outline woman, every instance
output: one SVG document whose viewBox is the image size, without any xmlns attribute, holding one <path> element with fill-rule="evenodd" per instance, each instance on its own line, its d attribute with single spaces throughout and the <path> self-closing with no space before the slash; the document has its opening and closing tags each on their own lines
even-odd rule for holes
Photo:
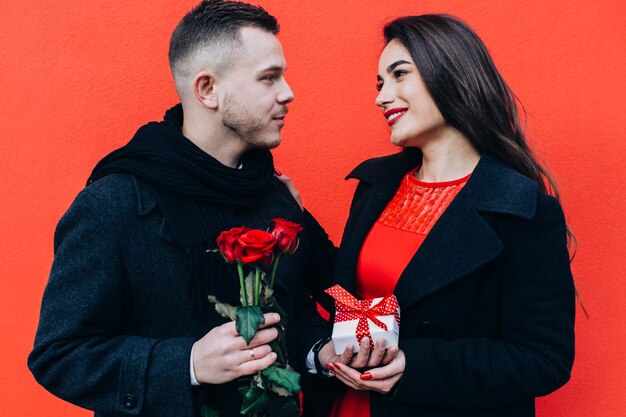
<svg viewBox="0 0 626 417">
<path fill-rule="evenodd" d="M 347 365 L 323 348 L 318 357 L 348 389 L 332 408 L 332 416 L 535 416 L 534 399 L 554 391 L 568 381 L 574 357 L 574 288 L 569 264 L 566 223 L 556 195 L 556 185 L 530 152 L 518 120 L 514 97 L 494 65 L 483 43 L 471 29 L 455 18 L 443 15 L 402 16 L 384 27 L 386 45 L 379 60 L 377 104 L 390 125 L 392 143 L 403 148 L 401 153 L 364 162 L 348 176 L 359 180 L 342 241 L 336 272 L 337 283 L 362 299 L 394 293 L 399 301 L 402 317 L 398 355 L 386 365 L 368 368 L 367 339 L 361 353 Z M 377 345 L 368 365 L 379 362 L 381 345 Z"/>
</svg>

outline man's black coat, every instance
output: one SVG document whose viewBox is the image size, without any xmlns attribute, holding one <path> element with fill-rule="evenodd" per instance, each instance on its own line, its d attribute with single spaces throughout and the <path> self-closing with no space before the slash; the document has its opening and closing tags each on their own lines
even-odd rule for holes
<svg viewBox="0 0 626 417">
<path fill-rule="evenodd" d="M 53 394 L 80 406 L 96 411 L 96 416 L 188 417 L 199 415 L 198 406 L 203 402 L 220 411 L 220 417 L 239 415 L 241 402 L 236 383 L 192 387 L 190 380 L 190 352 L 193 343 L 213 328 L 225 322 L 208 304 L 199 311 L 194 307 L 195 297 L 188 250 L 174 241 L 155 198 L 139 179 L 125 174 L 112 174 L 94 183 L 81 192 L 59 223 L 55 236 L 55 259 L 43 300 L 40 321 L 34 348 L 29 358 L 29 366 L 38 381 Z M 307 281 L 321 274 L 329 274 L 323 269 L 334 266 L 335 250 L 324 232 L 310 215 L 302 212 L 284 186 L 275 179 L 272 189 L 260 205 L 248 211 L 236 213 L 243 226 L 265 229 L 271 227 L 273 218 L 280 217 L 304 224 L 300 247 L 294 255 L 283 257 L 277 274 L 276 295 L 288 318 L 287 342 L 292 364 L 301 368 L 307 351 L 323 334 L 312 301 L 303 295 Z M 233 276 L 215 276 L 215 280 L 231 279 L 235 298 L 239 287 Z"/>
</svg>

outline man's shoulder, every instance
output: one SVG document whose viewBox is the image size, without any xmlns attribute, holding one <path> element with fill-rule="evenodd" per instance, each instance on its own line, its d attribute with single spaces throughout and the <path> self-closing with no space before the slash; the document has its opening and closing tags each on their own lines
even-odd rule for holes
<svg viewBox="0 0 626 417">
<path fill-rule="evenodd" d="M 95 181 L 86 187 L 83 191 L 97 198 L 106 199 L 115 198 L 125 194 L 127 195 L 135 192 L 135 180 L 133 176 L 129 174 L 117 173 L 113 173 L 105 176 Z"/>
<path fill-rule="evenodd" d="M 156 206 L 156 200 L 148 188 L 139 179 L 134 176 L 129 174 L 115 173 L 106 176 L 94 182 L 81 191 L 75 201 L 85 205 L 95 205 L 101 210 L 105 210 L 118 215 L 122 212 L 146 213 Z"/>
</svg>

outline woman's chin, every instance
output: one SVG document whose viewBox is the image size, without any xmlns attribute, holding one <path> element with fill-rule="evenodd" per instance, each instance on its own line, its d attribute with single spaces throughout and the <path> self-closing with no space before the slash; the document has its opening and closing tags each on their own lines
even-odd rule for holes
<svg viewBox="0 0 626 417">
<path fill-rule="evenodd" d="M 390 137 L 390 141 L 392 145 L 397 146 L 403 146 L 404 138 L 397 136 L 392 134 Z"/>
<path fill-rule="evenodd" d="M 405 136 L 399 137 L 401 136 L 395 137 L 397 136 L 392 135 L 390 139 L 392 145 L 400 147 L 415 146 L 410 144 L 411 141 L 410 138 L 404 137 Z"/>
</svg>

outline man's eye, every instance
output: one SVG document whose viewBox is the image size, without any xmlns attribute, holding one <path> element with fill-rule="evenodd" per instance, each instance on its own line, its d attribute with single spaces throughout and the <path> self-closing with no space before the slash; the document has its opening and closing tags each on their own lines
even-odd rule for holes
<svg viewBox="0 0 626 417">
<path fill-rule="evenodd" d="M 263 77 L 262 80 L 265 81 L 273 82 L 275 80 L 275 76 L 271 75 L 270 75 Z"/>
</svg>

